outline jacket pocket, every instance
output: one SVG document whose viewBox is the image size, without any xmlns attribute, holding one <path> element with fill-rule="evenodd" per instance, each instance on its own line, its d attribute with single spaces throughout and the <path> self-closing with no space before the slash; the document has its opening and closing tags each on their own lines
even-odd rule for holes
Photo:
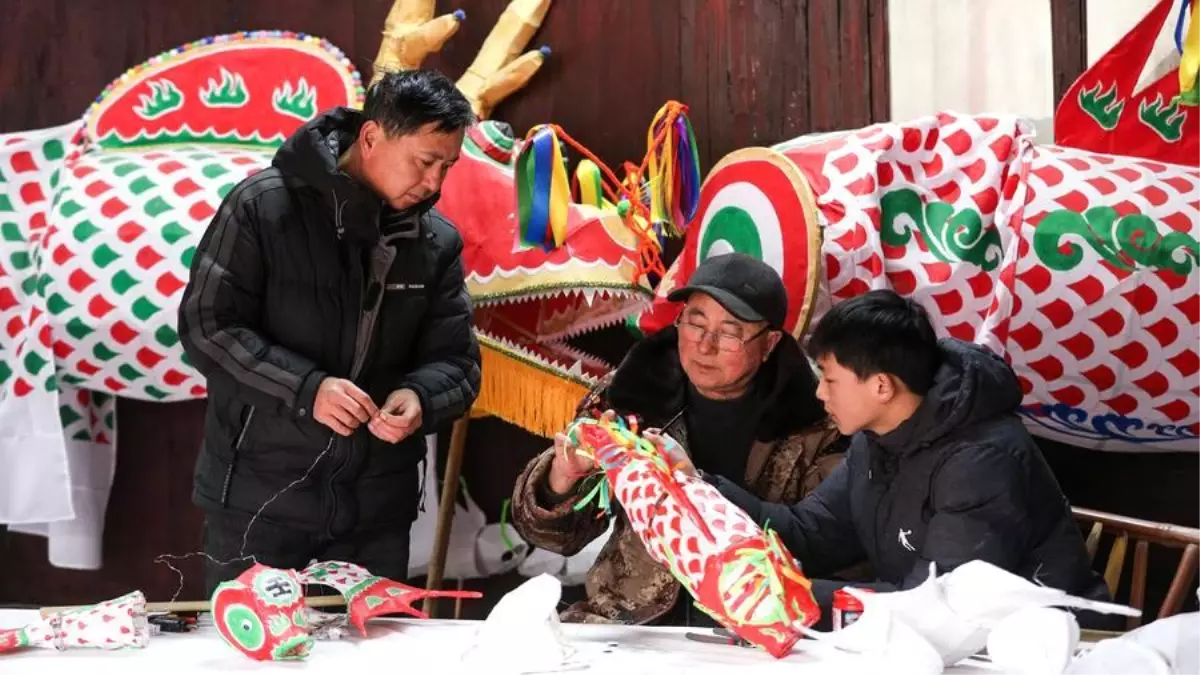
<svg viewBox="0 0 1200 675">
<path fill-rule="evenodd" d="M 410 288 L 391 288 L 395 284 L 389 283 L 383 293 L 372 336 L 374 358 L 370 361 L 376 366 L 398 366 L 408 369 L 414 349 L 421 339 L 420 333 L 429 305 L 428 297 L 424 291 Z"/>
<path fill-rule="evenodd" d="M 255 412 L 255 407 L 251 405 L 238 433 L 234 444 L 232 456 L 227 468 L 222 487 L 220 502 L 222 507 L 228 506 L 228 498 L 234 473 L 242 446 L 253 419 Z"/>
</svg>

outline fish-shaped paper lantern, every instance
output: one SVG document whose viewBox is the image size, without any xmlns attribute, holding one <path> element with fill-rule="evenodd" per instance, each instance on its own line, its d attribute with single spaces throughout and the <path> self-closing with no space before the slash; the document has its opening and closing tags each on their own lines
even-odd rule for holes
<svg viewBox="0 0 1200 675">
<path fill-rule="evenodd" d="M 297 573 L 293 570 L 284 570 L 256 564 L 235 579 L 219 585 L 212 596 L 212 617 L 217 630 L 226 643 L 255 660 L 294 660 L 306 658 L 314 644 L 308 629 L 303 590 Z"/>
<path fill-rule="evenodd" d="M 591 454 L 604 474 L 584 503 L 598 497 L 606 506 L 610 497 L 618 501 L 652 558 L 665 566 L 694 598 L 697 606 L 739 636 L 779 658 L 789 653 L 801 634 L 797 625 L 810 626 L 820 617 L 808 581 L 774 532 L 760 528 L 748 515 L 704 481 L 675 470 L 679 448 L 668 436 L 658 436 L 652 441 L 621 420 L 581 418 L 569 427 L 568 434 L 584 454 Z"/>
</svg>

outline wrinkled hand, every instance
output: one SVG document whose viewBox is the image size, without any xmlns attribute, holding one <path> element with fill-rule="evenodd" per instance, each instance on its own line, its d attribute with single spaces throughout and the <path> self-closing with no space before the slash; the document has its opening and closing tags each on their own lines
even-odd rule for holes
<svg viewBox="0 0 1200 675">
<path fill-rule="evenodd" d="M 319 385 L 313 408 L 313 418 L 342 436 L 349 436 L 361 424 L 367 422 L 378 411 L 370 397 L 349 380 L 327 377 Z"/>
<path fill-rule="evenodd" d="M 569 439 L 565 434 L 559 433 L 554 436 L 554 458 L 549 469 L 549 482 L 551 490 L 555 493 L 561 495 L 566 494 L 580 479 L 589 474 L 596 468 L 596 463 L 593 458 L 577 454 L 578 446 Z M 601 421 L 610 422 L 616 418 L 615 412 L 608 410 L 600 417 Z"/>
<path fill-rule="evenodd" d="M 679 471 L 689 476 L 698 476 L 697 472 L 691 459 L 681 445 L 669 435 L 658 429 L 648 429 L 643 432 L 643 437 L 652 442 L 663 454 L 673 471 Z"/>
<path fill-rule="evenodd" d="M 566 494 L 583 477 L 590 473 L 595 465 L 593 459 L 583 455 L 577 454 L 578 446 L 569 439 L 565 434 L 559 433 L 554 436 L 554 457 L 549 470 L 549 487 L 555 493 L 561 495 Z"/>
<path fill-rule="evenodd" d="M 399 443 L 421 427 L 423 413 L 418 395 L 412 389 L 399 389 L 391 394 L 375 416 L 370 420 L 369 429 L 379 439 L 391 443 Z"/>
</svg>

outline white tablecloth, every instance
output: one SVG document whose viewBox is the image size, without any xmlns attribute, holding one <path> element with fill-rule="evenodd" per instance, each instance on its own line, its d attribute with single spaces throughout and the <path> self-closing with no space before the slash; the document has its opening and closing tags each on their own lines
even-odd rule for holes
<svg viewBox="0 0 1200 675">
<path fill-rule="evenodd" d="M 0 672 L 4 675 L 45 675 L 47 667 L 92 675 L 113 674 L 182 675 L 192 673 L 211 675 L 224 672 L 268 671 L 281 672 L 317 671 L 334 675 L 441 675 L 463 671 L 460 657 L 470 646 L 481 622 L 434 620 L 430 621 L 377 619 L 368 624 L 369 636 L 317 642 L 307 660 L 288 663 L 255 662 L 223 643 L 212 627 L 203 627 L 193 633 L 155 635 L 146 649 L 112 651 L 74 649 L 58 652 L 42 649 L 27 649 L 0 655 Z M 867 671 L 856 657 L 826 652 L 826 648 L 805 639 L 786 659 L 777 660 L 761 650 L 731 646 L 705 644 L 684 638 L 684 628 L 575 625 L 562 626 L 585 669 L 570 671 L 600 675 L 666 675 L 673 672 L 690 675 L 762 673 L 848 674 Z M 0 611 L 0 628 L 22 626 L 37 617 L 35 612 Z M 982 665 L 959 665 L 946 673 L 997 673 L 996 669 Z M 473 668 L 472 675 L 484 675 Z"/>
</svg>

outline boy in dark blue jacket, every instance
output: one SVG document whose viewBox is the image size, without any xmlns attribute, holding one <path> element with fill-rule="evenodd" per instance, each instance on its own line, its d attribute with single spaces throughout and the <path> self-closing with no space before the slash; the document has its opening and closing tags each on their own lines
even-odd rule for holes
<svg viewBox="0 0 1200 675">
<path fill-rule="evenodd" d="M 1091 569 L 1081 534 L 1072 517 L 1069 505 L 1036 444 L 1015 412 L 1023 396 L 1015 375 L 1003 359 L 982 347 L 955 339 L 938 340 L 922 306 L 889 290 L 876 290 L 833 307 L 814 330 L 808 349 L 823 371 L 817 394 L 841 433 L 853 437 L 844 462 L 810 495 L 794 505 L 764 503 L 722 476 L 705 477 L 756 521 L 774 528 L 814 582 L 814 593 L 827 612 L 834 590 L 845 584 L 819 578 L 864 560 L 871 564 L 880 583 L 854 585 L 892 591 L 911 588 L 926 580 L 931 560 L 940 575 L 976 558 L 1049 586 L 1092 599 L 1110 599 L 1102 579 Z"/>
</svg>

